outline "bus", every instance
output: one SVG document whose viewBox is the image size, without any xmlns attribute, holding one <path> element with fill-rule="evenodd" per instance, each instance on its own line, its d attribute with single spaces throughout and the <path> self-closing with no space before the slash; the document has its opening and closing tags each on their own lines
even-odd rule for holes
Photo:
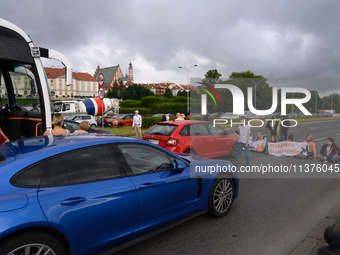
<svg viewBox="0 0 340 255">
<path fill-rule="evenodd" d="M 66 68 L 65 77 L 67 86 L 72 84 L 72 67 L 68 59 L 62 54 L 54 50 L 38 47 L 35 46 L 31 38 L 25 32 L 15 25 L 5 20 L 0 18 L 0 116 L 0 126 L 3 131 L 10 140 L 42 135 L 46 129 L 52 129 L 51 117 L 54 111 L 46 75 L 41 60 L 42 58 L 54 59 L 60 61 Z"/>
</svg>

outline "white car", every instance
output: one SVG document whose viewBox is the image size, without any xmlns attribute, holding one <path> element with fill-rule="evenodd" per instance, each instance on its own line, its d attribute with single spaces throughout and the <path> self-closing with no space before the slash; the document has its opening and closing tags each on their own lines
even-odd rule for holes
<svg viewBox="0 0 340 255">
<path fill-rule="evenodd" d="M 225 113 L 221 115 L 220 118 L 225 119 L 237 119 L 240 117 L 238 115 L 234 115 L 231 113 Z"/>
<path fill-rule="evenodd" d="M 93 128 L 97 126 L 97 121 L 92 115 L 84 114 L 74 114 L 76 115 L 71 115 L 67 117 L 68 120 L 72 120 L 79 123 L 84 120 L 88 121 L 89 123 L 90 128 Z"/>
</svg>

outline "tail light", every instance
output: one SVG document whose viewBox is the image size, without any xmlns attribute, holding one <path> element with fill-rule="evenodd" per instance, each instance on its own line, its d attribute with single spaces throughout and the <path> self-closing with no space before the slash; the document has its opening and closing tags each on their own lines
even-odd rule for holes
<svg viewBox="0 0 340 255">
<path fill-rule="evenodd" d="M 176 147 L 178 143 L 178 139 L 170 138 L 169 139 L 167 142 L 167 146 L 170 147 Z"/>
</svg>

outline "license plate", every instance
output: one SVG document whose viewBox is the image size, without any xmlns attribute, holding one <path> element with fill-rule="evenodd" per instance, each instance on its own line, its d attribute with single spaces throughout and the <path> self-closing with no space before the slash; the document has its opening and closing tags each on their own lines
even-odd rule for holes
<svg viewBox="0 0 340 255">
<path fill-rule="evenodd" d="M 159 144 L 159 140 L 151 139 L 147 140 L 151 143 L 158 145 Z"/>
</svg>

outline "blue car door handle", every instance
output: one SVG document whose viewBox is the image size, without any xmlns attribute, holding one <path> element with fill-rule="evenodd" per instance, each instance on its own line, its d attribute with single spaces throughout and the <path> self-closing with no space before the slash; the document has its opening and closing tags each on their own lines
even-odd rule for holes
<svg viewBox="0 0 340 255">
<path fill-rule="evenodd" d="M 154 187 L 156 185 L 153 183 L 146 183 L 139 186 L 140 189 L 145 189 Z"/>
<path fill-rule="evenodd" d="M 87 198 L 81 197 L 76 197 L 72 198 L 66 199 L 60 202 L 62 206 L 63 205 L 69 205 L 79 203 L 87 200 L 85 199 Z"/>
</svg>

